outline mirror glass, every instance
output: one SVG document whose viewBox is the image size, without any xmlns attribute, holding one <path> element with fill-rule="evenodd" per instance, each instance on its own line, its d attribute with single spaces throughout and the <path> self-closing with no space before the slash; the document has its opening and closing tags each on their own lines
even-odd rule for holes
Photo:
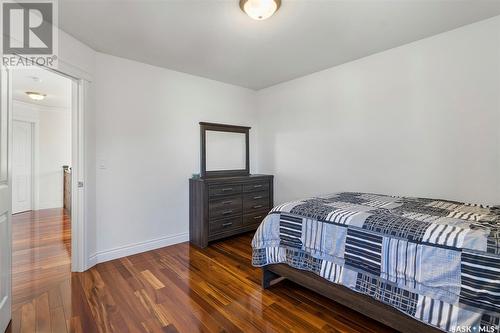
<svg viewBox="0 0 500 333">
<path fill-rule="evenodd" d="M 241 170 L 246 168 L 246 137 L 245 133 L 215 131 L 207 130 L 206 133 L 206 170 L 209 171 L 234 170 Z"/>
</svg>

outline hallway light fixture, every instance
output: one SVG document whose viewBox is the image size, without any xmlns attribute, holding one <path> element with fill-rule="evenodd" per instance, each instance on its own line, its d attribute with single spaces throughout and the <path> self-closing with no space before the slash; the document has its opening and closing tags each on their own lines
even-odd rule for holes
<svg viewBox="0 0 500 333">
<path fill-rule="evenodd" d="M 43 100 L 46 96 L 46 94 L 44 94 L 37 92 L 33 92 L 29 91 L 25 93 L 29 96 L 28 97 L 34 100 L 39 101 Z"/>
<path fill-rule="evenodd" d="M 240 0 L 239 4 L 242 11 L 243 11 L 251 18 L 257 20 L 264 20 L 270 17 L 280 8 L 281 4 L 281 0 Z"/>
</svg>

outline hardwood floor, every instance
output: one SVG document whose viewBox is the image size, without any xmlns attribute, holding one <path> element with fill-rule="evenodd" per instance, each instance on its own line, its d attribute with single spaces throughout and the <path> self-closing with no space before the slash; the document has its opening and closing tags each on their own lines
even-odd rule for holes
<svg viewBox="0 0 500 333">
<path fill-rule="evenodd" d="M 55 327 L 53 332 L 67 332 L 59 329 L 62 322 L 65 326 L 64 312 L 71 316 L 71 226 L 69 216 L 64 213 L 63 209 L 48 209 L 12 215 L 12 248 L 13 252 L 12 265 L 13 319 L 11 327 L 12 332 L 51 332 L 51 326 Z"/>
<path fill-rule="evenodd" d="M 14 311 L 11 332 L 149 332 L 154 333 L 181 332 L 393 332 L 392 330 L 368 318 L 290 282 L 284 281 L 266 290 L 260 288 L 261 272 L 250 265 L 251 251 L 251 233 L 215 243 L 201 250 L 184 243 L 100 264 L 84 273 L 70 273 L 69 259 L 70 235 L 69 220 L 60 210 L 16 215 L 13 221 L 14 229 Z"/>
<path fill-rule="evenodd" d="M 70 271 L 71 255 L 71 231 L 70 218 L 60 209 L 48 209 L 17 214 L 13 216 L 12 222 L 13 226 L 13 233 L 12 237 L 13 243 L 13 306 L 14 310 L 27 301 L 31 300 L 33 296 L 49 291 L 55 286 L 68 279 Z"/>
</svg>

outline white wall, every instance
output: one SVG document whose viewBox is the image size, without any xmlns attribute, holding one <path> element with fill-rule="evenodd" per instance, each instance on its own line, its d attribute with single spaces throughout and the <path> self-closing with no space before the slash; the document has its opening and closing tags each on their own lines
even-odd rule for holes
<svg viewBox="0 0 500 333">
<path fill-rule="evenodd" d="M 97 54 L 96 75 L 97 186 L 97 262 L 177 242 L 188 240 L 188 178 L 199 171 L 199 121 L 207 121 L 252 126 L 250 141 L 254 143 L 255 124 L 255 92 L 247 89 L 103 54 Z M 252 149 L 251 167 L 255 165 L 256 150 Z"/>
<path fill-rule="evenodd" d="M 276 174 L 275 183 L 276 202 L 336 191 L 359 191 L 442 198 L 500 204 L 500 16 L 492 19 L 467 26 L 272 87 L 258 92 L 259 126 L 259 171 Z"/>
<path fill-rule="evenodd" d="M 66 110 L 40 111 L 39 162 L 39 209 L 63 207 L 63 178 L 62 165 L 71 165 L 71 110 L 65 109 Z"/>
<path fill-rule="evenodd" d="M 90 82 L 86 99 L 85 128 L 86 205 L 85 256 L 92 263 L 166 244 L 171 241 L 187 239 L 188 221 L 188 177 L 199 169 L 199 135 L 197 122 L 201 120 L 252 125 L 252 171 L 276 174 L 276 202 L 320 193 L 341 190 L 355 190 L 443 197 L 477 201 L 500 202 L 499 131 L 499 17 L 482 22 L 273 87 L 257 93 L 225 84 L 96 53 L 91 49 L 63 32 L 59 33 L 59 62 L 61 71 Z M 258 118 L 254 111 L 258 102 Z M 106 169 L 99 169 L 102 160 Z"/>
<path fill-rule="evenodd" d="M 67 109 L 44 107 L 34 104 L 14 101 L 13 106 L 13 116 L 14 120 L 20 120 L 29 121 L 37 124 L 36 143 L 33 148 L 35 153 L 36 159 L 34 160 L 36 164 L 33 176 L 35 179 L 34 194 L 35 200 L 34 205 L 34 209 L 40 209 L 57 208 L 63 206 L 63 165 L 71 165 L 71 111 Z"/>
</svg>

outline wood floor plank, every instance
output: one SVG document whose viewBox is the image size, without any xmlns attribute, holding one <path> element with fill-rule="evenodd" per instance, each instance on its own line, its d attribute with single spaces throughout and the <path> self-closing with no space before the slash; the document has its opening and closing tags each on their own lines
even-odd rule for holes
<svg viewBox="0 0 500 333">
<path fill-rule="evenodd" d="M 51 308 L 50 312 L 51 318 L 51 332 L 54 333 L 68 333 L 67 329 L 64 311 L 62 307 L 59 307 L 55 308 Z"/>
<path fill-rule="evenodd" d="M 151 285 L 154 289 L 159 290 L 157 289 L 165 288 L 165 286 L 154 274 L 153 275 L 149 269 L 147 270 L 141 272 L 141 273 L 144 280 Z"/>
<path fill-rule="evenodd" d="M 58 287 L 57 287 L 50 289 L 48 293 L 49 299 L 49 305 L 51 309 L 53 308 L 57 308 L 62 307 L 62 301 L 60 291 Z"/>
<path fill-rule="evenodd" d="M 19 333 L 21 329 L 21 309 L 16 309 L 18 310 L 13 310 L 12 315 L 12 321 L 9 328 L 8 327 L 7 332 L 12 333 Z"/>
<path fill-rule="evenodd" d="M 72 316 L 74 317 L 71 317 L 69 327 L 69 332 L 74 333 L 82 333 L 87 332 L 83 330 L 82 325 L 80 318 L 81 317 L 76 316 Z M 102 332 L 102 329 L 99 329 L 99 332 Z M 94 332 L 98 332 L 96 331 L 91 331 Z"/>
<path fill-rule="evenodd" d="M 35 299 L 36 309 L 36 333 L 51 333 L 51 319 L 49 301 L 49 293 L 44 293 L 39 296 Z"/>
<path fill-rule="evenodd" d="M 336 333 L 359 332 L 366 333 L 395 332 L 385 326 L 356 312 L 291 282 L 284 280 L 266 291 L 261 288 L 261 270 L 251 266 L 251 245 L 252 233 L 216 242 L 204 249 L 195 248 L 187 242 L 99 264 L 84 273 L 70 273 L 71 237 L 71 228 L 69 216 L 59 209 L 16 214 L 13 219 L 13 321 L 9 332 L 96 333 L 150 333 L 205 332 L 209 333 L 236 332 L 332 332 Z"/>
<path fill-rule="evenodd" d="M 21 309 L 21 324 L 20 331 L 23 333 L 32 333 L 36 331 L 36 313 L 35 300 L 32 301 L 23 305 Z"/>
<path fill-rule="evenodd" d="M 61 284 L 61 288 L 60 286 L 62 296 L 64 313 L 65 314 L 67 327 L 68 332 L 78 331 L 78 330 L 86 332 L 101 332 L 97 325 L 89 304 L 89 299 L 86 298 L 83 291 L 81 279 L 86 274 L 79 274 L 73 273 L 70 281 Z"/>
</svg>

